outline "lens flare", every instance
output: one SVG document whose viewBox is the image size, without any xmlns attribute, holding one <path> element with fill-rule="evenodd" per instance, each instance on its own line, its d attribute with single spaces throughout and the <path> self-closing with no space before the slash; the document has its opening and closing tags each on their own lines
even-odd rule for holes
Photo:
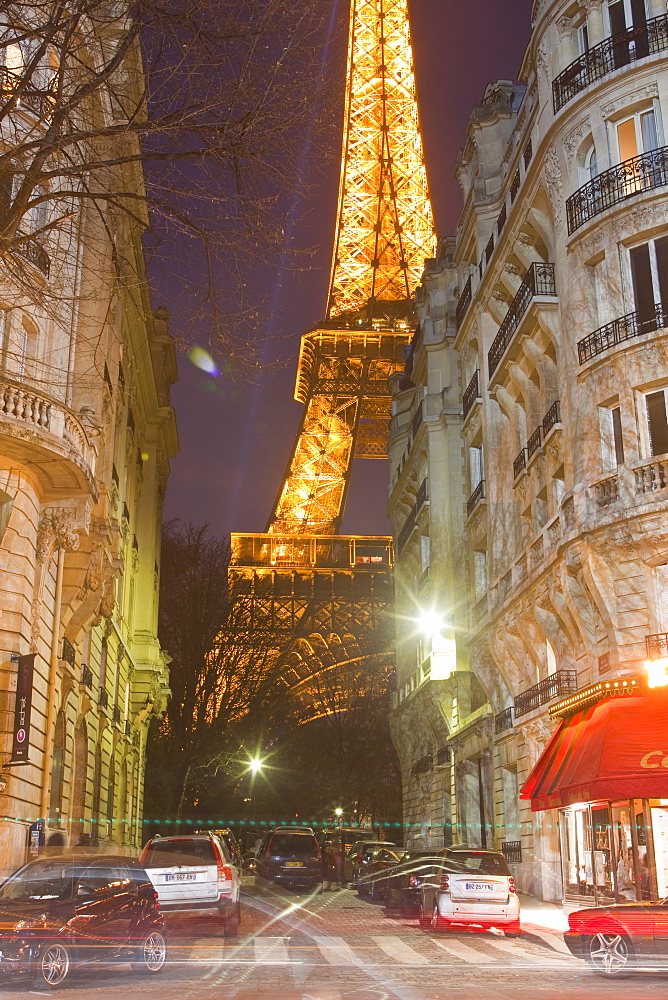
<svg viewBox="0 0 668 1000">
<path fill-rule="evenodd" d="M 219 376 L 220 373 L 212 357 L 207 351 L 200 347 L 193 347 L 189 353 L 189 358 L 194 365 L 203 371 L 215 377 Z"/>
</svg>

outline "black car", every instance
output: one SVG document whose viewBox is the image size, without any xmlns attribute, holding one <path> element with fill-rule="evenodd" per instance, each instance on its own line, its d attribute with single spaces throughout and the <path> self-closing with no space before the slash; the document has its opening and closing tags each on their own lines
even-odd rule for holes
<svg viewBox="0 0 668 1000">
<path fill-rule="evenodd" d="M 383 899 L 388 910 L 398 910 L 402 916 L 416 915 L 420 908 L 420 889 L 425 880 L 434 879 L 437 872 L 443 871 L 444 852 L 415 851 L 410 852 L 410 856 L 404 859 L 401 864 L 383 873 L 374 894 Z"/>
<path fill-rule="evenodd" d="M 668 965 L 668 898 L 655 902 L 632 902 L 579 910 L 569 914 L 569 929 L 564 935 L 564 940 L 574 956 L 585 960 L 597 972 L 608 977 L 622 975 L 634 966 Z"/>
<path fill-rule="evenodd" d="M 292 828 L 280 828 L 270 832 L 264 839 L 257 853 L 255 873 L 255 885 L 261 887 L 268 882 L 293 887 L 322 887 L 324 868 L 322 850 L 314 833 Z"/>
<path fill-rule="evenodd" d="M 65 856 L 33 861 L 19 869 L 0 886 L 0 975 L 28 975 L 42 988 L 62 985 L 72 968 L 91 962 L 117 959 L 129 961 L 135 971 L 158 973 L 163 967 L 167 956 L 164 929 L 155 891 L 146 873 L 135 860 L 110 855 L 79 857 Z"/>
</svg>

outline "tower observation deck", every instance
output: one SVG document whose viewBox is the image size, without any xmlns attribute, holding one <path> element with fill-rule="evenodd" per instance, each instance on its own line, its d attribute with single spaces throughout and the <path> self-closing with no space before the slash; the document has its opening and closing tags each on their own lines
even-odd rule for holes
<svg viewBox="0 0 668 1000">
<path fill-rule="evenodd" d="M 418 117 L 407 0 L 350 0 L 350 26 L 346 79 L 342 159 L 335 239 L 326 319 L 302 337 L 294 398 L 305 404 L 300 430 L 265 534 L 232 536 L 231 586 L 251 602 L 250 628 L 276 635 L 276 646 L 287 658 L 286 681 L 302 698 L 305 718 L 326 712 L 317 695 L 319 674 L 355 657 L 368 668 L 391 661 L 391 628 L 386 627 L 387 611 L 393 599 L 391 538 L 339 535 L 354 459 L 385 459 L 390 397 L 387 379 L 404 366 L 404 348 L 414 332 L 412 293 L 420 281 L 425 259 L 434 256 L 435 240 Z"/>
</svg>

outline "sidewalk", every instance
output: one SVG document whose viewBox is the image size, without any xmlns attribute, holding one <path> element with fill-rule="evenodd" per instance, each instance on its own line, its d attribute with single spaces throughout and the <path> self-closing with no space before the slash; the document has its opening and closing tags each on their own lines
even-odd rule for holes
<svg viewBox="0 0 668 1000">
<path fill-rule="evenodd" d="M 521 918 L 523 927 L 534 927 L 553 933 L 561 933 L 568 928 L 568 920 L 560 903 L 544 902 L 524 893 L 518 893 L 521 905 Z"/>
</svg>

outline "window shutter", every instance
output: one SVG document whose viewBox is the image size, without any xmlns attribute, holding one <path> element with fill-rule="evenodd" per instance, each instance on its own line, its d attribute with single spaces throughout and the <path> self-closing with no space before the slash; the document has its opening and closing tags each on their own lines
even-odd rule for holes
<svg viewBox="0 0 668 1000">
<path fill-rule="evenodd" d="M 638 247 L 632 248 L 630 254 L 633 284 L 635 307 L 641 323 L 655 318 L 655 306 L 648 244 L 643 244 Z"/>
<path fill-rule="evenodd" d="M 649 431 L 652 456 L 661 455 L 668 453 L 668 421 L 666 411 L 666 395 L 664 389 L 646 395 L 647 414 Z"/>
</svg>

